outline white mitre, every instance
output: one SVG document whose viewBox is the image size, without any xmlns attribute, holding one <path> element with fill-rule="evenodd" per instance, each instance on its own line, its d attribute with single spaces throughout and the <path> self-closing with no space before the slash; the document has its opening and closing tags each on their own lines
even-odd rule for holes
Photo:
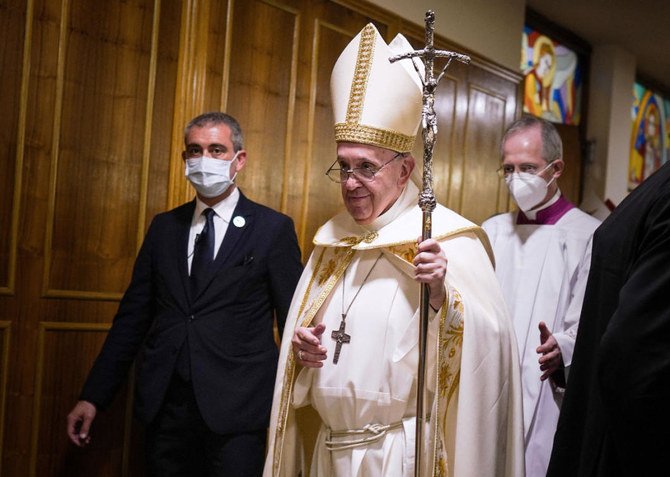
<svg viewBox="0 0 670 477">
<path fill-rule="evenodd" d="M 411 152 L 421 119 L 422 99 L 422 86 L 420 77 L 425 69 L 420 59 L 406 59 L 390 63 L 389 57 L 414 50 L 406 38 L 399 33 L 388 46 L 374 25 L 370 23 L 347 45 L 336 62 L 331 75 L 331 95 L 335 126 L 335 137 L 337 142 L 351 142 L 378 146 L 398 152 Z M 415 65 L 421 73 L 416 72 Z"/>
</svg>

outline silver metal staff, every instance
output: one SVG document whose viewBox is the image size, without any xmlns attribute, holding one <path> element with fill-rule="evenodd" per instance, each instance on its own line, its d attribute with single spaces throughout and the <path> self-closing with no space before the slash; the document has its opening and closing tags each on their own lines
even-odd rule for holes
<svg viewBox="0 0 670 477">
<path fill-rule="evenodd" d="M 423 213 L 422 228 L 422 241 L 432 237 L 432 212 L 435 208 L 436 201 L 433 189 L 432 161 L 433 151 L 437 133 L 437 117 L 434 110 L 435 92 L 437 86 L 453 59 L 467 64 L 471 61 L 469 56 L 453 52 L 434 49 L 434 31 L 435 13 L 430 9 L 425 16 L 425 48 L 394 56 L 389 59 L 391 63 L 403 59 L 411 59 L 414 66 L 421 79 L 423 87 L 422 134 L 424 147 L 423 158 L 423 188 L 419 195 L 419 204 Z M 424 399 L 427 337 L 429 313 L 429 289 L 427 284 L 421 283 L 420 310 L 419 358 L 418 369 L 416 427 L 415 444 L 415 476 L 420 477 L 422 465 L 421 461 L 425 418 Z M 440 73 L 436 78 L 433 71 L 435 57 L 449 58 Z M 413 58 L 423 58 L 426 73 L 423 77 Z"/>
</svg>

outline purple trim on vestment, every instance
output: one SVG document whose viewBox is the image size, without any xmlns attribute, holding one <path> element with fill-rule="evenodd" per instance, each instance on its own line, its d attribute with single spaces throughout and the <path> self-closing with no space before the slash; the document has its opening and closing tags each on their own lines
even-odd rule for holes
<svg viewBox="0 0 670 477">
<path fill-rule="evenodd" d="M 576 206 L 561 195 L 556 202 L 548 207 L 537 212 L 535 221 L 530 219 L 520 210 L 518 212 L 516 224 L 520 225 L 524 224 L 553 225 L 570 210 Z"/>
</svg>

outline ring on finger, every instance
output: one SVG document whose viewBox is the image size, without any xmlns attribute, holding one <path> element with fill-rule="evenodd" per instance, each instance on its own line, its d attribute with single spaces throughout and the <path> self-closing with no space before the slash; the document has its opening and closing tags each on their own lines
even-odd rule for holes
<svg viewBox="0 0 670 477">
<path fill-rule="evenodd" d="M 301 362 L 303 359 L 303 351 L 301 348 L 298 352 L 298 358 Z"/>
</svg>

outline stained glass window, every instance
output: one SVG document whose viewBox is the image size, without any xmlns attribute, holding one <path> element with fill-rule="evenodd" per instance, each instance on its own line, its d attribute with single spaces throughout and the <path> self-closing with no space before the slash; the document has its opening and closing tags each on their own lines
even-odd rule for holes
<svg viewBox="0 0 670 477">
<path fill-rule="evenodd" d="M 633 89 L 633 105 L 631 110 L 632 126 L 631 142 L 629 160 L 628 189 L 632 190 L 667 161 L 670 157 L 670 100 L 658 93 L 636 82 Z"/>
<path fill-rule="evenodd" d="M 577 53 L 558 42 L 526 25 L 523 32 L 522 43 L 521 68 L 525 77 L 524 84 L 524 112 L 558 123 L 573 125 L 578 125 L 580 121 L 581 109 L 582 79 L 582 68 Z"/>
</svg>

